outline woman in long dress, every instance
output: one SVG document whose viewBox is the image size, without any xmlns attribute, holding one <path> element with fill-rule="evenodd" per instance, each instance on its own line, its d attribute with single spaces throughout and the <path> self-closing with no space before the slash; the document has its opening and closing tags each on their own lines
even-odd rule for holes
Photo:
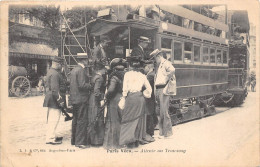
<svg viewBox="0 0 260 167">
<path fill-rule="evenodd" d="M 108 103 L 107 106 L 107 112 L 105 124 L 105 135 L 104 140 L 103 147 L 107 149 L 115 148 L 119 148 L 119 144 L 120 126 L 120 113 L 122 112 L 118 106 L 119 101 L 122 96 L 123 81 L 124 75 L 125 74 L 124 70 L 126 66 L 125 60 L 120 58 L 116 58 L 111 61 L 110 66 L 113 71 L 110 76 L 106 97 Z"/>
<path fill-rule="evenodd" d="M 145 75 L 141 73 L 138 69 L 140 66 L 140 60 L 135 57 L 129 57 L 128 61 L 130 62 L 130 70 L 125 74 L 123 84 L 123 95 L 122 97 L 125 102 L 125 106 L 122 112 L 122 116 L 120 133 L 120 137 L 119 144 L 122 145 L 127 145 L 128 148 L 138 147 L 139 142 L 143 141 L 146 135 L 145 118 L 145 99 L 144 94 L 147 98 L 151 98 L 152 89 Z M 142 91 L 143 86 L 145 88 L 143 92 Z"/>
<path fill-rule="evenodd" d="M 93 77 L 91 81 L 91 83 L 93 86 L 92 91 L 90 95 L 89 104 L 89 115 L 88 113 L 90 123 L 94 121 L 95 120 L 97 115 L 100 112 L 102 112 L 95 125 L 95 126 L 92 127 L 90 134 L 90 141 L 91 145 L 98 146 L 102 145 L 103 144 L 104 136 L 104 116 L 103 111 L 101 111 L 101 102 L 104 98 L 104 96 L 106 85 L 106 78 L 104 77 L 106 72 L 105 66 L 102 64 L 96 64 L 96 73 Z"/>
</svg>

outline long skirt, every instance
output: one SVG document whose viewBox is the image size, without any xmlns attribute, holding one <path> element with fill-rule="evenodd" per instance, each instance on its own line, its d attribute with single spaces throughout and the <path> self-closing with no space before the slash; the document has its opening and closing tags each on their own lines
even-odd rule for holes
<svg viewBox="0 0 260 167">
<path fill-rule="evenodd" d="M 100 117 L 98 119 L 95 125 L 94 127 L 93 125 L 90 135 L 90 141 L 92 145 L 101 145 L 103 144 L 104 136 L 104 113 L 105 112 L 101 111 L 100 104 L 98 104 L 96 99 L 93 93 L 90 95 L 89 104 L 89 122 L 91 123 L 95 120 L 98 113 L 101 112 L 102 112 Z"/>
<path fill-rule="evenodd" d="M 143 137 L 144 138 L 146 134 L 145 121 L 145 100 L 143 96 L 142 92 L 138 92 L 134 93 L 129 93 L 127 97 L 126 98 L 124 111 L 123 109 L 122 113 L 121 128 L 120 132 L 120 136 L 119 145 L 123 145 L 131 143 L 138 141 L 141 141 Z"/>
<path fill-rule="evenodd" d="M 107 113 L 105 127 L 105 134 L 103 146 L 107 149 L 114 148 L 119 148 L 120 127 L 120 113 L 123 112 L 119 109 L 118 105 L 119 101 L 122 96 L 122 93 L 117 93 L 114 97 L 109 100 L 107 108 Z"/>
</svg>

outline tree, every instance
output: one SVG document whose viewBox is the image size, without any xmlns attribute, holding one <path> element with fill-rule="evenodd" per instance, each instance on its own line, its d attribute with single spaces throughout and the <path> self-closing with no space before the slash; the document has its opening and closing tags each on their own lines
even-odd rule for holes
<svg viewBox="0 0 260 167">
<path fill-rule="evenodd" d="M 18 14 L 23 14 L 27 15 L 31 18 L 33 17 L 42 21 L 44 26 L 44 27 L 58 30 L 60 26 L 60 7 L 42 5 L 38 5 L 40 6 L 31 6 L 27 7 L 23 6 L 10 6 L 9 11 L 9 19 Z"/>
<path fill-rule="evenodd" d="M 83 26 L 91 20 L 96 18 L 98 13 L 96 9 L 91 7 L 75 7 L 71 9 L 64 12 L 64 15 L 67 20 L 68 23 L 71 29 L 76 29 Z"/>
<path fill-rule="evenodd" d="M 30 18 L 30 20 L 34 18 L 39 20 L 42 21 L 44 28 L 42 34 L 47 34 L 50 38 L 50 40 L 46 41 L 46 45 L 47 44 L 52 48 L 59 48 L 60 46 L 60 35 L 59 31 L 60 27 L 60 15 L 61 15 L 60 11 L 60 7 L 42 5 L 38 6 L 28 6 L 30 7 L 22 6 L 17 6 L 13 5 L 15 6 L 10 6 L 9 11 L 9 19 L 19 16 L 20 14 L 24 14 L 26 16 Z"/>
<path fill-rule="evenodd" d="M 96 8 L 91 7 L 87 6 L 83 7 L 75 7 L 62 13 L 59 6 L 49 5 L 50 6 L 45 5 L 31 6 L 17 6 L 13 5 L 15 6 L 10 6 L 9 11 L 9 19 L 10 19 L 16 16 L 16 17 L 20 14 L 24 14 L 29 17 L 31 18 L 35 18 L 43 22 L 44 29 L 42 33 L 43 34 L 49 35 L 50 39 L 47 42 L 48 45 L 53 48 L 58 48 L 60 53 L 60 48 L 61 38 L 60 29 L 61 25 L 59 25 L 64 23 L 63 16 L 65 17 L 71 29 L 75 29 L 83 26 L 91 20 L 97 17 L 97 12 L 100 7 Z M 15 36 L 14 40 L 17 38 Z"/>
</svg>

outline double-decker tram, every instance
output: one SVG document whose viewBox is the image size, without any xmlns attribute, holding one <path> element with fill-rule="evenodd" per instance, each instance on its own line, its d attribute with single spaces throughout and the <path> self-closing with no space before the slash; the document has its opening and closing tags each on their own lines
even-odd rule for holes
<svg viewBox="0 0 260 167">
<path fill-rule="evenodd" d="M 155 49 L 160 49 L 164 52 L 165 58 L 172 62 L 175 69 L 177 91 L 176 95 L 171 97 L 169 113 L 173 124 L 177 124 L 183 122 L 193 119 L 199 118 L 216 113 L 214 105 L 215 101 L 230 101 L 234 95 L 229 90 L 229 47 L 226 35 L 229 29 L 225 16 L 218 13 L 209 13 L 214 6 L 195 6 L 192 8 L 183 5 L 181 6 L 170 6 L 172 7 L 162 6 L 156 8 L 159 10 L 149 10 L 153 12 L 143 16 L 140 14 L 132 13 L 128 14 L 126 20 L 121 21 L 110 19 L 110 20 L 99 18 L 91 21 L 83 27 L 76 30 L 67 31 L 63 42 L 65 56 L 69 56 L 65 59 L 72 61 L 71 56 L 81 56 L 84 49 L 91 56 L 93 47 L 98 43 L 100 36 L 104 35 L 109 36 L 112 42 L 107 50 L 108 56 L 110 60 L 116 57 L 120 57 L 124 58 L 130 55 L 132 49 L 138 44 L 137 40 L 141 36 L 147 37 L 152 41 L 146 51 L 148 55 Z M 81 47 L 75 45 L 77 36 L 82 38 Z M 68 41 L 75 44 L 70 46 L 67 42 Z M 73 48 L 73 52 L 68 48 Z M 69 66 L 74 66 L 70 62 Z"/>
</svg>

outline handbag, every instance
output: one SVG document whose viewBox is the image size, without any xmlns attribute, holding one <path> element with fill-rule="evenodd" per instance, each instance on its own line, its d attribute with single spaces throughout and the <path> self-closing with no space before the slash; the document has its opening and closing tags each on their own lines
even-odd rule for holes
<svg viewBox="0 0 260 167">
<path fill-rule="evenodd" d="M 163 90 L 163 94 L 166 95 L 176 95 L 177 90 L 176 89 L 176 81 L 174 77 L 172 77 L 168 82 L 164 89 Z"/>
<path fill-rule="evenodd" d="M 123 97 L 122 96 L 118 104 L 118 106 L 122 111 L 125 107 L 125 98 Z"/>
</svg>

